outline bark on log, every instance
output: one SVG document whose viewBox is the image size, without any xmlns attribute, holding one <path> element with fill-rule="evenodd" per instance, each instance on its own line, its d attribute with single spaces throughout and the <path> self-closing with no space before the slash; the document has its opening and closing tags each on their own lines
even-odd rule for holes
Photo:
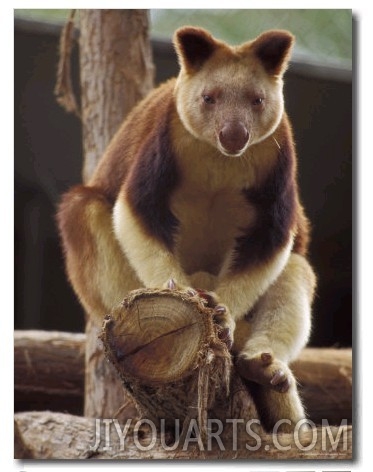
<svg viewBox="0 0 373 472">
<path fill-rule="evenodd" d="M 55 411 L 66 411 L 77 415 L 83 414 L 85 334 L 39 331 L 15 331 L 14 343 L 15 379 L 15 405 L 16 411 L 49 409 Z M 346 419 L 350 424 L 352 419 L 352 390 L 351 386 L 352 368 L 352 349 L 305 348 L 292 366 L 295 375 L 299 382 L 301 393 L 310 419 L 320 425 L 322 419 L 327 419 L 330 424 L 340 425 L 342 419 Z"/>
<path fill-rule="evenodd" d="M 153 85 L 154 70 L 148 32 L 149 26 L 147 10 L 80 10 L 80 68 L 84 157 L 83 182 L 88 181 L 111 139 L 126 115 L 135 104 L 149 92 Z M 86 328 L 87 339 L 86 348 L 85 408 L 85 415 L 97 417 L 113 417 L 123 410 L 123 406 L 126 402 L 123 396 L 123 390 L 111 367 L 105 361 L 102 350 L 97 343 L 98 327 L 88 318 Z"/>
<path fill-rule="evenodd" d="M 134 423 L 130 424 L 128 430 L 123 432 L 122 441 L 114 423 L 101 424 L 96 438 L 96 422 L 92 419 L 59 413 L 43 412 L 25 412 L 14 415 L 21 440 L 31 455 L 22 458 L 47 459 L 182 459 L 244 459 L 253 460 L 257 459 L 272 460 L 322 460 L 329 459 L 352 460 L 352 426 L 319 428 L 297 434 L 284 434 L 277 436 L 266 434 L 259 439 L 246 433 L 245 428 L 238 430 L 237 442 L 232 441 L 228 443 L 219 442 L 217 434 L 203 450 L 193 437 L 187 438 L 172 450 L 173 442 L 169 443 L 161 433 L 155 434 L 151 430 L 148 432 Z M 101 441 L 96 447 L 97 437 Z"/>
</svg>

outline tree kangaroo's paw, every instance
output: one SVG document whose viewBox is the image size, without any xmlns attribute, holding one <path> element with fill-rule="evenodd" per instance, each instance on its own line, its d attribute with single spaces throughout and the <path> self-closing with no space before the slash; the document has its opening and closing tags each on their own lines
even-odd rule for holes
<svg viewBox="0 0 373 472">
<path fill-rule="evenodd" d="M 271 352 L 263 352 L 252 358 L 247 359 L 243 353 L 236 360 L 236 367 L 240 375 L 245 378 L 261 385 L 269 387 L 278 392 L 283 393 L 287 392 L 292 385 L 295 385 L 295 379 L 289 367 L 283 362 L 274 358 Z"/>
<path fill-rule="evenodd" d="M 219 337 L 222 341 L 226 343 L 228 349 L 231 349 L 233 344 L 233 335 L 235 327 L 235 323 L 231 315 L 227 306 L 219 302 L 219 300 L 215 292 L 197 289 L 198 295 L 205 300 L 208 307 L 213 309 L 213 314 L 214 320 L 219 327 L 218 333 Z"/>
<path fill-rule="evenodd" d="M 218 335 L 221 340 L 226 344 L 229 350 L 233 347 L 233 336 L 235 325 L 234 321 L 231 316 L 226 306 L 218 303 L 214 310 L 214 320 L 218 325 L 219 329 L 218 330 Z"/>
</svg>

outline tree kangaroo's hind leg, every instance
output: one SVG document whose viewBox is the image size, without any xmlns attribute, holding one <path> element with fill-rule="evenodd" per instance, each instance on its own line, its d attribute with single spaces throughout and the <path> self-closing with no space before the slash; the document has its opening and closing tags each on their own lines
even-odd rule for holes
<svg viewBox="0 0 373 472">
<path fill-rule="evenodd" d="M 57 219 L 65 253 L 66 267 L 69 279 L 87 313 L 94 318 L 96 322 L 101 323 L 104 315 L 123 299 L 129 291 L 138 288 L 142 285 L 129 264 L 114 235 L 112 220 L 112 207 L 100 190 L 90 186 L 76 186 L 64 195 L 58 210 Z"/>
<path fill-rule="evenodd" d="M 300 420 L 305 418 L 304 410 L 298 394 L 296 381 L 287 364 L 295 359 L 308 340 L 311 326 L 311 307 L 316 280 L 312 269 L 305 258 L 297 254 L 292 254 L 283 272 L 256 305 L 250 314 L 248 320 L 239 322 L 235 331 L 246 330 L 246 338 L 241 334 L 237 333 L 237 344 L 234 348 L 238 355 L 237 362 L 237 369 L 244 378 L 256 384 L 253 389 L 253 394 L 256 398 L 258 406 L 261 412 L 264 425 L 270 430 L 278 420 L 287 419 L 292 422 L 292 426 L 283 425 L 282 430 L 289 430 Z"/>
</svg>

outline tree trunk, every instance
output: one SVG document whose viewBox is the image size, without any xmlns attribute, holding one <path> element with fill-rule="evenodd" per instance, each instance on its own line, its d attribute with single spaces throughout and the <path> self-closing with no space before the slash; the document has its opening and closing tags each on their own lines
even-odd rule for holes
<svg viewBox="0 0 373 472">
<path fill-rule="evenodd" d="M 84 182 L 88 181 L 115 132 L 126 115 L 135 104 L 149 92 L 153 85 L 153 67 L 148 32 L 148 10 L 80 10 L 80 72 L 84 155 L 83 178 Z M 88 314 L 86 329 L 87 340 L 86 344 L 85 415 L 99 418 L 116 416 L 124 404 L 123 391 L 115 373 L 105 360 L 97 339 L 100 330 L 90 319 Z"/>
<path fill-rule="evenodd" d="M 83 175 L 83 181 L 88 181 L 115 132 L 133 106 L 149 92 L 153 86 L 154 69 L 149 38 L 148 10 L 80 10 L 80 74 L 81 80 L 84 160 Z"/>
</svg>

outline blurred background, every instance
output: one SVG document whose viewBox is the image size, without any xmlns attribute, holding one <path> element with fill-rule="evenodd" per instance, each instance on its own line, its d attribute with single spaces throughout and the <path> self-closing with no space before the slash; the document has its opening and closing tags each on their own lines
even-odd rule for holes
<svg viewBox="0 0 373 472">
<path fill-rule="evenodd" d="M 352 338 L 353 297 L 352 282 L 353 227 L 352 112 L 352 86 L 353 22 L 351 10 L 151 10 L 151 34 L 157 83 L 177 74 L 178 68 L 171 42 L 172 33 L 177 27 L 187 24 L 208 28 L 217 38 L 236 44 L 251 39 L 266 29 L 275 28 L 289 29 L 296 35 L 297 43 L 290 67 L 286 75 L 285 96 L 287 110 L 293 123 L 299 158 L 299 179 L 302 199 L 313 228 L 310 257 L 320 280 L 314 308 L 314 327 L 310 344 L 314 346 L 351 346 Z M 81 126 L 78 118 L 65 112 L 58 106 L 53 93 L 56 78 L 59 36 L 69 10 L 15 10 L 14 65 L 15 217 L 15 328 L 57 330 L 80 332 L 84 330 L 84 314 L 66 279 L 54 216 L 61 194 L 71 186 L 81 181 L 82 155 Z M 79 51 L 75 46 L 72 58 L 74 89 L 79 95 Z"/>
</svg>

